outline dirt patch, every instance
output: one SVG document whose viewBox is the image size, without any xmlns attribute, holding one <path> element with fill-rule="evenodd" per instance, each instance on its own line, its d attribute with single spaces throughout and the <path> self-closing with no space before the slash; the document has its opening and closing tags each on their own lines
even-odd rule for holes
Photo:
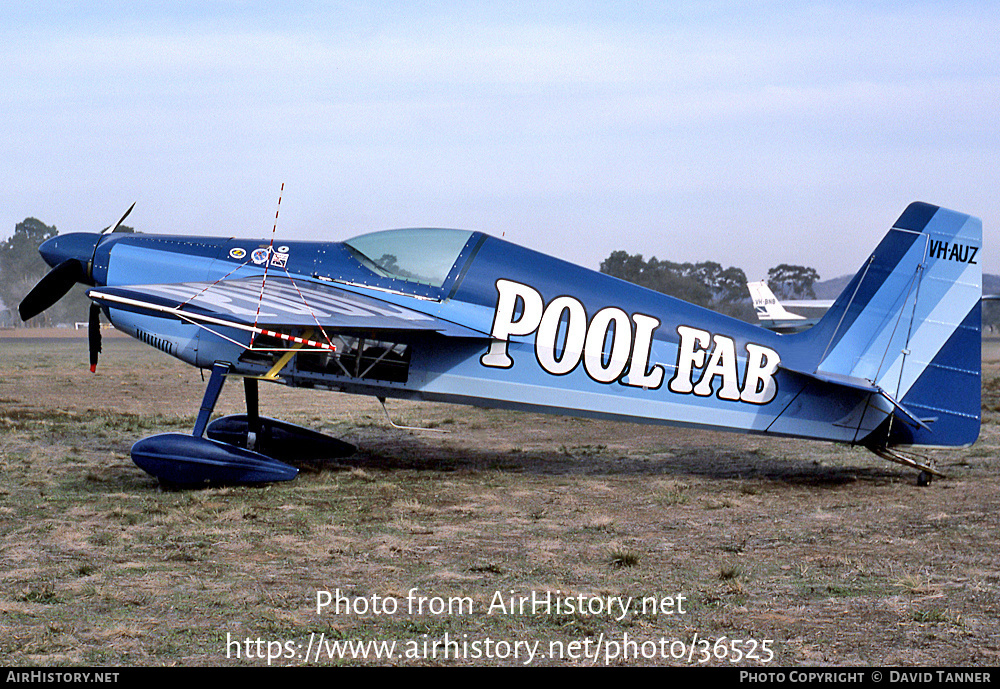
<svg viewBox="0 0 1000 689">
<path fill-rule="evenodd" d="M 935 455 L 948 478 L 918 489 L 914 472 L 843 446 L 397 401 L 388 403 L 394 422 L 449 432 L 404 432 L 389 427 L 377 402 L 367 398 L 264 386 L 262 412 L 334 434 L 360 446 L 358 455 L 333 462 L 304 464 L 298 480 L 261 488 L 166 491 L 129 460 L 130 443 L 153 432 L 190 430 L 205 387 L 199 372 L 129 339 L 108 339 L 97 375 L 88 373 L 85 340 L 37 339 L 0 342 L 5 372 L 0 384 L 0 662 L 5 664 L 250 665 L 278 664 L 619 665 L 895 665 L 994 666 L 1000 655 L 999 480 L 1000 362 L 995 341 L 984 347 L 984 421 L 979 442 L 969 449 Z M 226 386 L 217 413 L 243 411 L 240 385 Z M 318 591 L 342 603 L 317 612 Z"/>
</svg>

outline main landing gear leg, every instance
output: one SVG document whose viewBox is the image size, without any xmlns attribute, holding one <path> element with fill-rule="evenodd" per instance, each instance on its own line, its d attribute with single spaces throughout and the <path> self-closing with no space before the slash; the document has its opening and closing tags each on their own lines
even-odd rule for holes
<svg viewBox="0 0 1000 689">
<path fill-rule="evenodd" d="M 244 385 L 247 413 L 243 415 L 232 415 L 219 418 L 209 423 L 206 432 L 209 438 L 242 448 L 255 451 L 273 458 L 286 461 L 333 458 L 349 456 L 356 453 L 357 448 L 353 445 L 310 429 L 259 415 L 258 379 L 244 378 Z"/>
<path fill-rule="evenodd" d="M 244 379 L 244 385 L 247 413 L 247 433 L 246 448 L 253 450 L 257 447 L 257 439 L 261 433 L 261 422 L 259 414 L 259 402 L 257 382 L 256 378 L 245 377 Z"/>
<path fill-rule="evenodd" d="M 193 433 L 194 437 L 203 437 L 210 418 L 219 397 L 230 365 L 217 362 L 214 366 L 203 399 L 195 425 Z"/>
<path fill-rule="evenodd" d="M 228 363 L 215 363 L 192 434 L 168 433 L 147 437 L 134 444 L 131 451 L 133 461 L 142 469 L 166 483 L 188 487 L 209 484 L 252 484 L 291 480 L 297 476 L 299 470 L 256 451 L 212 439 L 212 425 L 209 421 L 230 368 Z M 256 418 L 256 399 L 252 409 Z"/>
</svg>

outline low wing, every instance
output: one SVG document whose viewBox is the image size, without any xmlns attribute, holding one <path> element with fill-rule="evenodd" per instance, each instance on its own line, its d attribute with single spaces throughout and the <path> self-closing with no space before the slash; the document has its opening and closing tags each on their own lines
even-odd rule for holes
<svg viewBox="0 0 1000 689">
<path fill-rule="evenodd" d="M 395 332 L 412 331 L 435 332 L 448 337 L 489 338 L 486 334 L 423 312 L 350 291 L 332 284 L 298 281 L 285 277 L 268 277 L 262 290 L 261 276 L 215 282 L 192 282 L 91 288 L 87 293 L 92 300 L 104 306 L 181 319 L 210 329 L 214 326 L 229 327 L 261 334 L 283 337 L 281 330 L 312 328 L 342 332 Z M 323 344 L 308 342 L 322 348 Z M 421 299 L 413 298 L 418 305 Z"/>
</svg>

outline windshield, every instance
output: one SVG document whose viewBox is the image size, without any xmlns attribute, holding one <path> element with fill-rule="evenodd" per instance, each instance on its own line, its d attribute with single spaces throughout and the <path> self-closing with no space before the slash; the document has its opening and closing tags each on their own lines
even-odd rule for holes
<svg viewBox="0 0 1000 689">
<path fill-rule="evenodd" d="M 443 285 L 464 246 L 472 235 L 472 231 L 443 229 L 402 229 L 377 232 L 353 238 L 344 242 L 358 261 L 374 272 L 385 277 L 439 287 Z"/>
</svg>

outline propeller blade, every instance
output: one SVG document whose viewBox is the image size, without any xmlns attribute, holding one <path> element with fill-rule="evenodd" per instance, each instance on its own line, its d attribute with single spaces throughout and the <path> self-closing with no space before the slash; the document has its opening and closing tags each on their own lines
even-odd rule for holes
<svg viewBox="0 0 1000 689">
<path fill-rule="evenodd" d="M 112 230 L 110 225 L 102 231 L 102 234 L 111 233 L 116 232 L 121 225 L 131 212 L 135 205 L 135 201 L 114 226 Z"/>
<path fill-rule="evenodd" d="M 26 321 L 49 308 L 65 295 L 77 282 L 83 282 L 87 279 L 85 267 L 77 259 L 67 259 L 48 272 L 21 301 L 18 308 L 22 321 Z"/>
<path fill-rule="evenodd" d="M 102 350 L 102 338 L 100 330 L 100 306 L 94 302 L 90 307 L 89 320 L 89 327 L 88 332 L 90 359 L 90 369 L 92 373 L 96 372 L 96 368 L 98 361 L 98 357 Z"/>
</svg>

